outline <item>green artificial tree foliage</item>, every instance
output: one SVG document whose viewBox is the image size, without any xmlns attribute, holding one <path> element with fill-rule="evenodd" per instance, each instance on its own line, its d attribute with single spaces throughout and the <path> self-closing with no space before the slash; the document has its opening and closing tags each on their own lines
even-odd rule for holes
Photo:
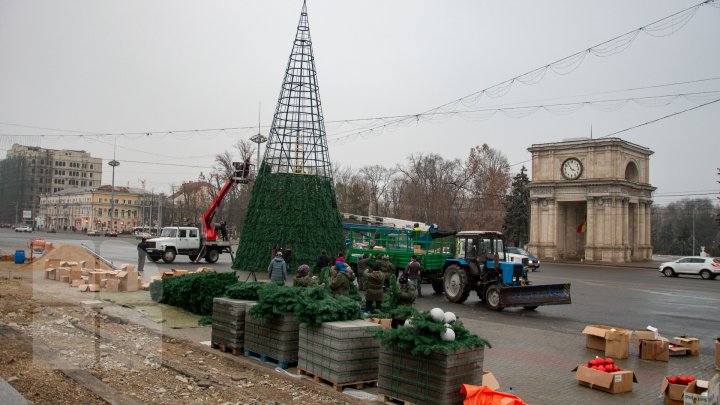
<svg viewBox="0 0 720 405">
<path fill-rule="evenodd" d="M 396 276 L 394 274 L 390 274 L 390 286 L 388 290 L 384 292 L 381 308 L 383 312 L 390 312 L 398 306 L 398 300 L 400 291 Z"/>
<path fill-rule="evenodd" d="M 280 285 L 275 283 L 265 283 L 266 286 L 258 290 L 258 297 L 257 304 L 253 305 L 250 310 L 250 314 L 253 319 L 268 319 L 281 316 L 294 311 L 297 303 L 305 287 L 296 287 L 284 285 Z"/>
<path fill-rule="evenodd" d="M 234 273 L 222 273 L 208 272 L 206 273 L 194 273 L 166 278 L 160 281 L 156 281 L 151 284 L 151 298 L 159 302 L 185 309 L 196 314 L 205 315 L 210 315 L 212 312 L 214 298 L 223 296 L 228 287 L 238 282 Z"/>
<path fill-rule="evenodd" d="M 455 334 L 455 341 L 443 341 L 440 336 L 441 332 L 445 331 L 446 327 L 444 323 L 435 321 L 431 318 L 429 310 L 421 313 L 412 308 L 410 320 L 411 326 L 402 326 L 395 329 L 381 329 L 374 332 L 381 339 L 381 343 L 386 347 L 392 347 L 402 351 L 407 351 L 414 355 L 428 355 L 432 352 L 448 352 L 460 349 L 472 349 L 478 347 L 491 347 L 490 343 L 486 340 L 470 333 L 459 320 L 449 323 Z"/>
<path fill-rule="evenodd" d="M 238 283 L 227 288 L 225 296 L 232 299 L 245 300 L 257 301 L 259 297 L 258 292 L 260 289 L 268 285 L 268 283 L 262 282 L 238 282 Z"/>
<path fill-rule="evenodd" d="M 293 272 L 302 264 L 313 264 L 322 250 L 333 252 L 344 249 L 344 240 L 341 218 L 337 206 L 331 178 L 320 176 L 289 173 L 269 173 L 264 164 L 253 188 L 238 250 L 232 268 L 243 270 L 253 270 L 265 272 L 272 258 L 273 247 L 277 246 L 284 251 L 291 250 L 288 272 Z"/>
<path fill-rule="evenodd" d="M 518 174 L 513 178 L 511 194 L 505 199 L 506 213 L 502 228 L 507 241 L 512 242 L 517 246 L 521 246 L 529 241 L 530 207 L 530 198 L 528 185 L 530 181 L 526 173 L 526 168 L 523 166 Z"/>
<path fill-rule="evenodd" d="M 295 306 L 295 318 L 297 322 L 313 326 L 318 326 L 324 322 L 328 322 L 354 320 L 361 318 L 361 305 L 359 301 L 350 297 L 342 296 L 333 297 L 327 289 L 318 287 L 307 287 L 301 294 Z"/>
</svg>

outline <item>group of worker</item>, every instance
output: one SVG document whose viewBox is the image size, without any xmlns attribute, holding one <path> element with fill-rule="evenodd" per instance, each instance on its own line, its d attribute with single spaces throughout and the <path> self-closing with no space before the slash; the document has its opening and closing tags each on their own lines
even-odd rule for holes
<svg viewBox="0 0 720 405">
<path fill-rule="evenodd" d="M 316 285 L 320 282 L 318 275 L 323 268 L 330 267 L 330 280 L 329 287 L 333 296 L 342 295 L 349 296 L 349 286 L 357 281 L 358 289 L 365 292 L 365 305 L 364 310 L 369 313 L 380 310 L 384 295 L 390 286 L 390 275 L 398 276 L 399 289 L 398 298 L 398 305 L 411 305 L 417 296 L 421 296 L 419 285 L 422 271 L 422 267 L 414 254 L 404 270 L 398 273 L 386 254 L 377 258 L 371 267 L 369 263 L 373 258 L 367 253 L 357 261 L 357 274 L 345 260 L 343 252 L 339 252 L 334 262 L 324 249 L 316 261 L 315 267 L 311 275 L 309 265 L 305 264 L 300 265 L 293 282 L 295 286 L 307 287 Z M 268 266 L 268 277 L 272 281 L 284 284 L 288 278 L 287 267 L 282 251 L 278 250 Z"/>
</svg>

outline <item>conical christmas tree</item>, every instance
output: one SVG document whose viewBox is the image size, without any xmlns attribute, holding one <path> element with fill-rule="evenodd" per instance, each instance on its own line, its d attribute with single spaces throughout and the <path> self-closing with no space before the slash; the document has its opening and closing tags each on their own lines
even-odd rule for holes
<svg viewBox="0 0 720 405">
<path fill-rule="evenodd" d="M 273 120 L 264 157 L 252 193 L 236 257 L 233 265 L 234 269 L 247 270 L 254 269 L 262 271 L 266 269 L 275 251 L 282 250 L 289 264 L 289 271 L 295 271 L 300 264 L 313 265 L 321 250 L 326 250 L 331 257 L 345 246 L 339 212 L 333 187 L 332 176 L 311 41 L 306 6 L 304 2 L 301 15 Z"/>
</svg>

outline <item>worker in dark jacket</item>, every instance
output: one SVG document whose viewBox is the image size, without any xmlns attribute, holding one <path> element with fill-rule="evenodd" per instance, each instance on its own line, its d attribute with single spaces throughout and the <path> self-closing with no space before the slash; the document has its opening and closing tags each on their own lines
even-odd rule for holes
<svg viewBox="0 0 720 405">
<path fill-rule="evenodd" d="M 366 289 L 366 300 L 365 311 L 368 312 L 380 310 L 383 298 L 385 279 L 385 273 L 382 272 L 380 263 L 376 262 L 371 270 L 366 271 L 364 278 L 364 282 Z"/>
<path fill-rule="evenodd" d="M 365 291 L 364 279 L 364 275 L 366 271 L 369 267 L 369 261 L 371 260 L 371 256 L 368 254 L 364 254 L 362 258 L 358 259 L 357 266 L 357 273 L 358 287 L 360 291 Z"/>
<path fill-rule="evenodd" d="M 148 243 L 146 238 L 142 238 L 140 243 L 137 245 L 138 257 L 138 265 L 137 269 L 139 273 L 144 271 L 144 267 L 145 261 L 147 254 Z"/>
<path fill-rule="evenodd" d="M 412 305 L 416 298 L 416 290 L 413 284 L 409 280 L 407 276 L 403 274 L 398 281 L 399 283 L 398 305 Z"/>
<path fill-rule="evenodd" d="M 417 261 L 417 257 L 415 255 L 411 255 L 411 261 L 407 265 L 404 271 L 404 276 L 406 276 L 410 283 L 414 285 L 415 289 L 418 293 L 418 296 L 421 296 L 421 291 L 419 283 L 421 279 L 422 265 Z"/>
<path fill-rule="evenodd" d="M 316 275 L 320 273 L 322 269 L 329 266 L 330 264 L 330 259 L 328 255 L 327 254 L 326 250 L 322 250 L 319 257 L 317 258 L 315 266 L 312 273 Z"/>
<path fill-rule="evenodd" d="M 317 282 L 317 276 L 311 276 L 307 273 L 309 273 L 309 266 L 303 263 L 298 269 L 297 276 L 294 278 L 293 283 L 294 286 L 307 287 L 315 285 Z"/>
<path fill-rule="evenodd" d="M 277 282 L 284 285 L 287 278 L 287 267 L 285 261 L 283 257 L 282 251 L 277 251 L 275 256 L 268 267 L 268 276 L 271 281 Z"/>
<path fill-rule="evenodd" d="M 349 287 L 353 280 L 354 280 L 354 276 L 351 269 L 346 266 L 344 262 L 336 262 L 335 266 L 336 270 L 332 278 L 330 285 L 331 291 L 333 296 L 342 295 L 349 296 Z"/>
</svg>

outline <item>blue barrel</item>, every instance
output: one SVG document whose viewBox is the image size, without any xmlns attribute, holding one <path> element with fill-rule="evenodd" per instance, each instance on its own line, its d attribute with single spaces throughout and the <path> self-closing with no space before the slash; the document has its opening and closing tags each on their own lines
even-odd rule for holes
<svg viewBox="0 0 720 405">
<path fill-rule="evenodd" d="M 23 264 L 25 261 L 25 254 L 24 250 L 16 250 L 14 256 L 14 260 L 15 264 Z"/>
</svg>

